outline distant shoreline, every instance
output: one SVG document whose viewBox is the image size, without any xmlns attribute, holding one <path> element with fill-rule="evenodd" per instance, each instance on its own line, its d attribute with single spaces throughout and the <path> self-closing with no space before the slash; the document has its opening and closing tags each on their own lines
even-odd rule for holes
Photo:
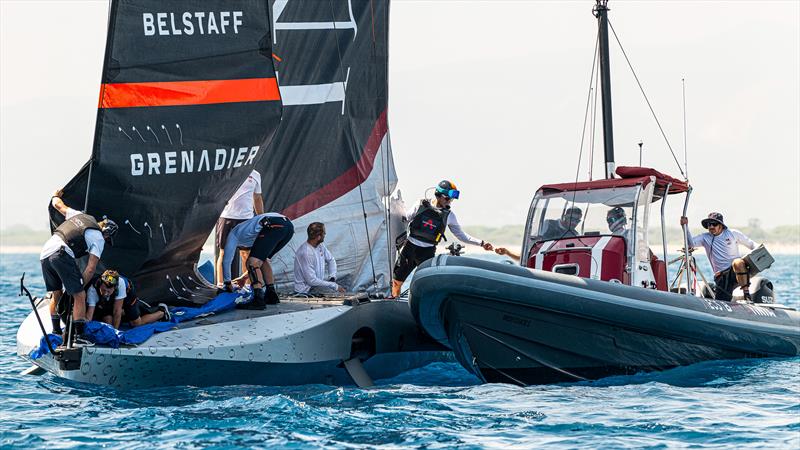
<svg viewBox="0 0 800 450">
<path fill-rule="evenodd" d="M 7 246 L 0 246 L 0 254 L 39 254 L 41 250 L 41 246 L 17 245 L 9 245 Z M 787 245 L 766 244 L 770 253 L 778 255 L 800 255 L 800 245 L 792 244 Z M 485 251 L 475 246 L 465 245 L 464 252 L 469 254 L 474 253 L 481 253 Z M 505 247 L 515 252 L 519 252 L 520 248 L 519 244 L 495 244 L 495 247 Z M 681 247 L 683 246 L 668 244 L 668 252 L 676 255 Z M 213 247 L 208 246 L 204 246 L 202 252 L 205 253 L 213 253 Z M 660 245 L 652 247 L 656 254 L 661 254 Z M 440 246 L 439 253 L 446 252 L 444 248 Z"/>
<path fill-rule="evenodd" d="M 786 245 L 764 244 L 771 254 L 778 255 L 800 255 L 800 245 L 791 244 Z M 504 247 L 516 253 L 520 252 L 521 248 L 519 244 L 492 244 L 496 247 Z M 476 246 L 466 245 L 462 252 L 468 254 L 482 253 L 485 251 Z M 684 246 L 677 244 L 667 244 L 668 254 L 673 255 L 678 254 L 680 249 Z M 658 256 L 662 255 L 661 244 L 655 246 L 651 246 L 652 251 Z M 742 246 L 740 250 L 744 256 L 748 250 Z M 695 252 L 695 254 L 704 254 L 703 248 Z M 440 247 L 440 253 L 446 250 Z"/>
<path fill-rule="evenodd" d="M 43 248 L 40 246 L 20 245 L 9 245 L 5 246 L 0 246 L 0 254 L 39 254 Z M 213 247 L 208 247 L 204 246 L 202 252 L 203 253 L 213 253 L 214 251 Z"/>
</svg>

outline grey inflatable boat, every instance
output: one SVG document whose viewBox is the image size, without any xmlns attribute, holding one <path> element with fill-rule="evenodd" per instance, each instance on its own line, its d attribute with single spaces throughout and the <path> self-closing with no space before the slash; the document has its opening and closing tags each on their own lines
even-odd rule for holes
<svg viewBox="0 0 800 450">
<path fill-rule="evenodd" d="M 715 359 L 797 356 L 800 352 L 800 313 L 780 305 L 728 302 L 607 282 L 469 258 L 440 255 L 421 266 L 412 280 L 410 303 L 415 318 L 430 336 L 452 349 L 462 366 L 487 382 L 504 382 L 524 385 L 600 378 L 605 376 L 663 369 Z"/>
</svg>

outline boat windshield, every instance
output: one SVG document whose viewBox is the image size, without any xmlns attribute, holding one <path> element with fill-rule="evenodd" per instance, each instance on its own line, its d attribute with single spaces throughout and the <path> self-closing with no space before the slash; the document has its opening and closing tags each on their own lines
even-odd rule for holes
<svg viewBox="0 0 800 450">
<path fill-rule="evenodd" d="M 539 195 L 535 203 L 530 230 L 531 241 L 541 241 L 587 235 L 619 235 L 629 239 L 628 235 L 632 225 L 633 208 L 640 190 L 639 186 L 568 192 L 561 192 Z"/>
</svg>

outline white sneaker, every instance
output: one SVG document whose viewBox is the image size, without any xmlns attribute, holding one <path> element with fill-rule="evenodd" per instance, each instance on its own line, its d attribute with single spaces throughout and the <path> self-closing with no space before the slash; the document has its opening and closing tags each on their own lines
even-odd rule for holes
<svg viewBox="0 0 800 450">
<path fill-rule="evenodd" d="M 156 306 L 164 312 L 164 317 L 160 320 L 167 322 L 171 321 L 172 314 L 171 314 L 167 305 L 163 303 L 160 303 Z"/>
</svg>

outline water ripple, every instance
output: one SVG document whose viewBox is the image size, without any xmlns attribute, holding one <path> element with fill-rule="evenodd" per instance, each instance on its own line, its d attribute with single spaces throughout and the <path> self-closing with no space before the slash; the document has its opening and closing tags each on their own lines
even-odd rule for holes
<svg viewBox="0 0 800 450">
<path fill-rule="evenodd" d="M 505 384 L 480 385 L 477 379 L 455 363 L 439 363 L 405 373 L 367 389 L 310 385 L 293 387 L 237 386 L 203 388 L 187 387 L 123 391 L 60 380 L 51 376 L 25 377 L 18 374 L 28 365 L 14 354 L 16 328 L 31 306 L 17 295 L 19 273 L 25 269 L 31 290 L 41 292 L 43 287 L 35 255 L 2 255 L 0 280 L 0 448 L 182 448 L 401 448 L 527 448 L 543 446 L 570 448 L 659 448 L 682 447 L 740 448 L 800 448 L 800 358 L 708 362 L 661 372 L 608 378 L 598 381 L 522 388 Z M 770 270 L 783 303 L 800 306 L 800 257 L 778 256 L 775 268 Z"/>
</svg>

